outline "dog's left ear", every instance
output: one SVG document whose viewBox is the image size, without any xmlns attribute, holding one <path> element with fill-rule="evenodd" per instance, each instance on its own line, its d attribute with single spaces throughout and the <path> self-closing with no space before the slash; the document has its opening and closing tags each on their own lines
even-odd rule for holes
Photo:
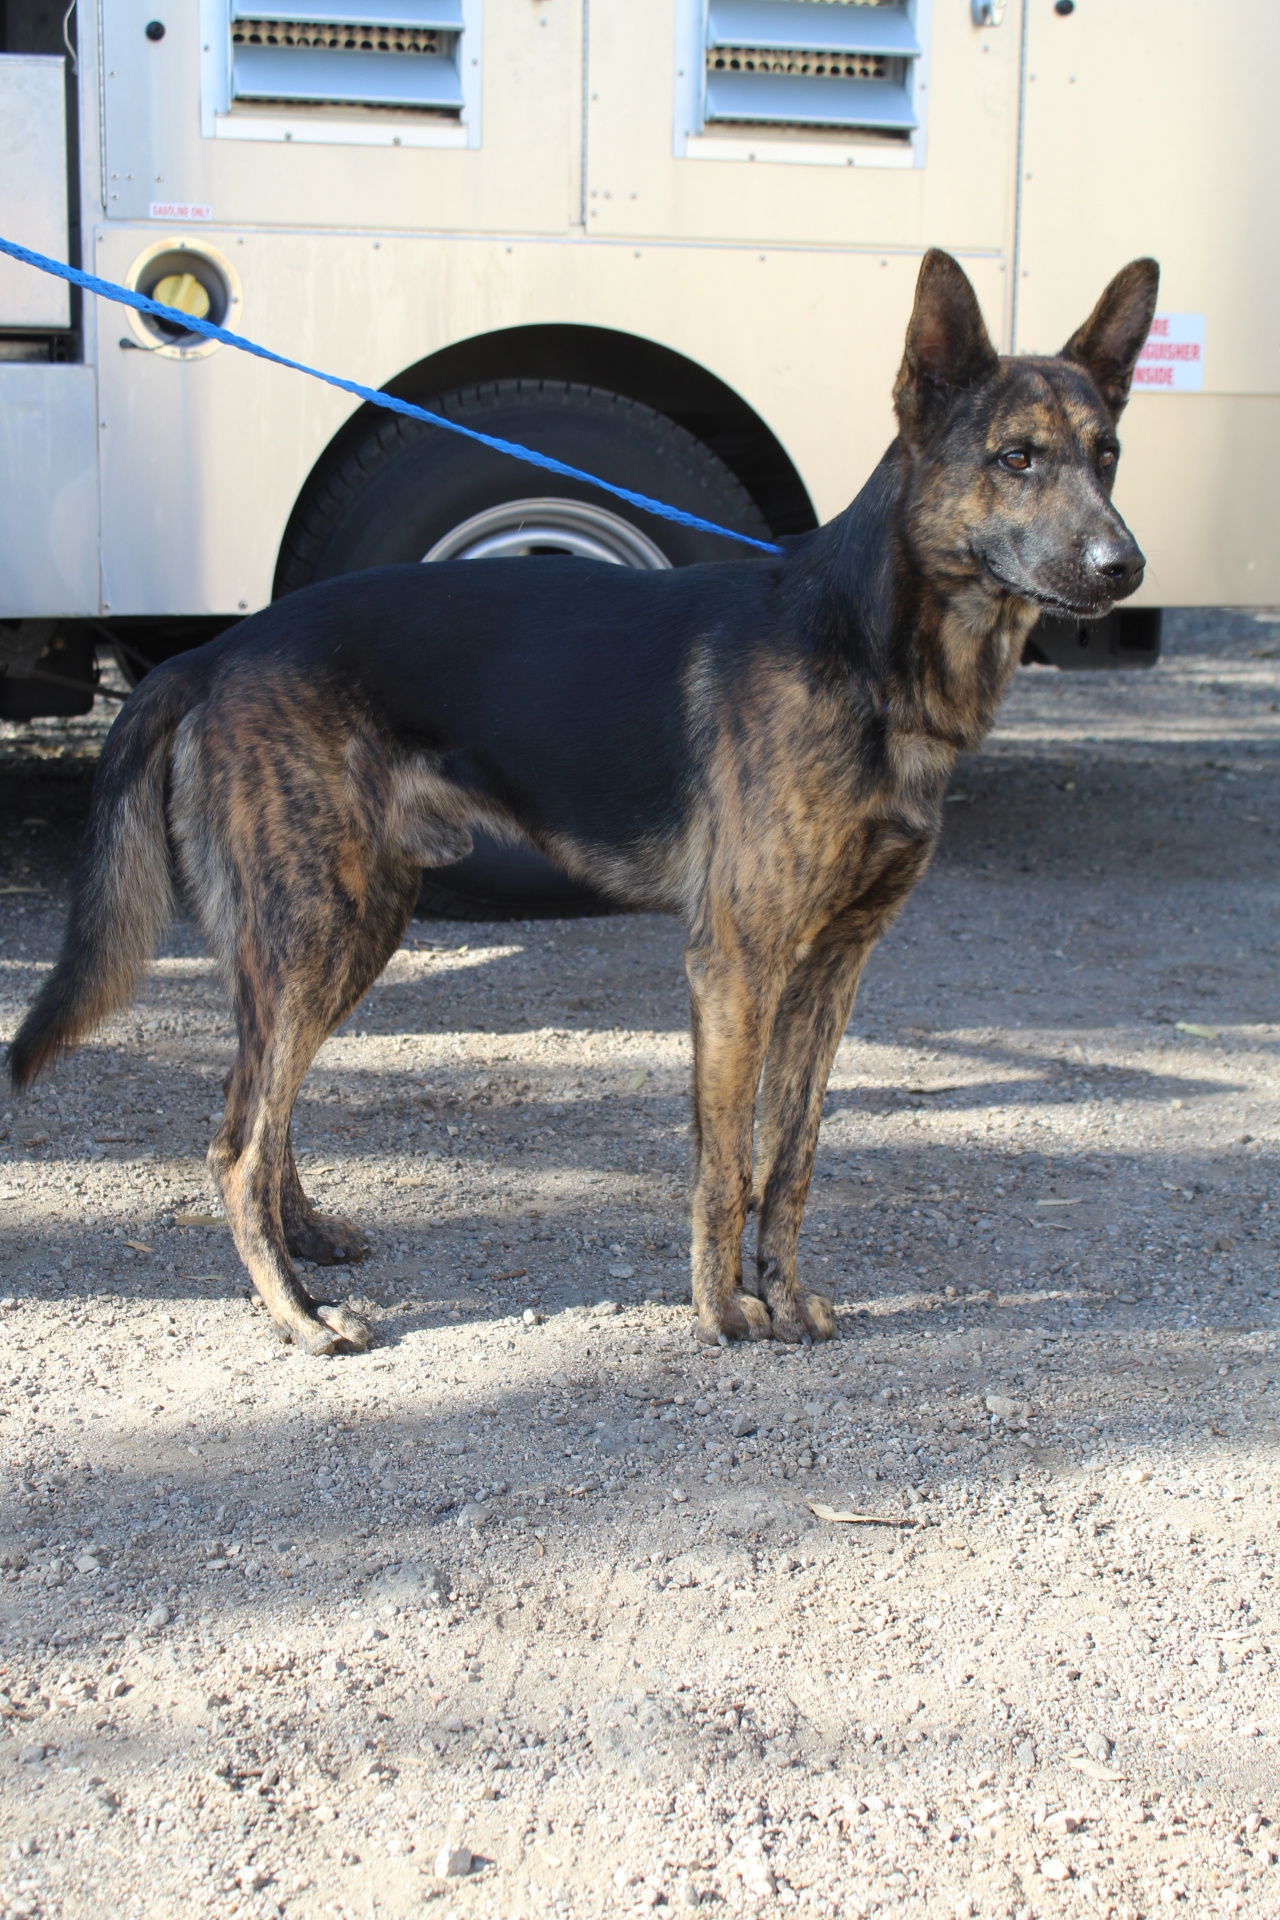
<svg viewBox="0 0 1280 1920">
<path fill-rule="evenodd" d="M 1145 258 L 1133 261 L 1112 279 L 1086 322 L 1070 337 L 1060 356 L 1084 368 L 1090 374 L 1114 419 L 1118 417 L 1127 402 L 1134 367 L 1147 337 L 1155 311 L 1159 284 L 1159 268 L 1156 260 Z"/>
<path fill-rule="evenodd" d="M 945 419 L 955 392 L 970 388 L 994 372 L 999 364 L 971 284 L 957 262 L 946 253 L 933 248 L 925 254 L 919 273 L 913 310 L 907 331 L 903 361 L 894 388 L 894 402 L 903 437 L 917 444 Z"/>
</svg>

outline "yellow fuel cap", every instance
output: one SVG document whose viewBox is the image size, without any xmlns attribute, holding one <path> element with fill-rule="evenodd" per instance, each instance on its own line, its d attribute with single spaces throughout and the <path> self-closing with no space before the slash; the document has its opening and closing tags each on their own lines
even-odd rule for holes
<svg viewBox="0 0 1280 1920">
<path fill-rule="evenodd" d="M 169 306 L 198 319 L 207 319 L 210 309 L 209 294 L 198 278 L 190 272 L 166 275 L 152 288 L 151 297 L 161 304 Z"/>
</svg>

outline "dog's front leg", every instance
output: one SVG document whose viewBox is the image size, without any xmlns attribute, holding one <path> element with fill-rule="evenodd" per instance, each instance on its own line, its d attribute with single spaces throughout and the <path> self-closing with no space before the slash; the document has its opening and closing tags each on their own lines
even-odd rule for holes
<svg viewBox="0 0 1280 1920">
<path fill-rule="evenodd" d="M 827 1078 L 851 1011 L 868 947 L 849 948 L 836 941 L 824 943 L 796 965 L 781 999 L 765 1063 L 761 1089 L 756 1190 L 759 1208 L 756 1289 L 769 1308 L 774 1335 L 789 1343 L 832 1337 L 836 1318 L 829 1298 L 799 1286 L 797 1271 L 797 1242 L 814 1163 Z"/>
<path fill-rule="evenodd" d="M 824 1094 L 835 1054 L 851 1013 L 860 977 L 875 942 L 891 923 L 928 860 L 933 841 L 924 835 L 896 848 L 850 906 L 834 917 L 795 963 L 782 994 L 766 1060 L 761 1091 L 756 1193 L 758 1197 L 757 1288 L 769 1307 L 774 1335 L 786 1341 L 830 1338 L 836 1329 L 831 1301 L 800 1286 L 797 1273 L 797 1243 L 816 1152 Z"/>
<path fill-rule="evenodd" d="M 733 1337 L 762 1338 L 770 1334 L 769 1314 L 762 1303 L 741 1290 L 741 1242 L 750 1195 L 754 1099 L 777 999 L 777 986 L 770 979 L 757 977 L 741 954 L 728 955 L 714 947 L 691 946 L 685 955 L 692 1000 L 694 1168 L 692 1211 L 693 1295 L 701 1340 L 722 1343 Z"/>
</svg>

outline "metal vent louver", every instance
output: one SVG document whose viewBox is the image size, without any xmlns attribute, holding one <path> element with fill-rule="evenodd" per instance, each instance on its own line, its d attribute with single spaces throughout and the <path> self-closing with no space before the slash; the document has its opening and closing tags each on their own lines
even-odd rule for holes
<svg viewBox="0 0 1280 1920">
<path fill-rule="evenodd" d="M 352 0 L 306 0 L 296 5 L 230 4 L 232 102 L 412 109 L 459 118 L 464 103 L 458 57 L 463 23 L 462 0 L 381 0 L 381 5 Z"/>
<path fill-rule="evenodd" d="M 911 69 L 921 53 L 906 0 L 707 0 L 704 124 L 862 131 L 908 137 L 918 125 L 910 90 Z"/>
</svg>

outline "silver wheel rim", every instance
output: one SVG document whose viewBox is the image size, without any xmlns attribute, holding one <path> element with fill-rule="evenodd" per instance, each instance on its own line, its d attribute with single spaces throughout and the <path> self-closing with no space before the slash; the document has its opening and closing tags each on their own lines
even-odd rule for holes
<svg viewBox="0 0 1280 1920">
<path fill-rule="evenodd" d="M 515 558 L 552 554 L 597 560 L 636 568 L 667 569 L 672 564 L 659 547 L 632 523 L 602 507 L 569 499 L 534 497 L 508 501 L 480 512 L 447 532 L 422 558 L 427 561 Z"/>
</svg>

